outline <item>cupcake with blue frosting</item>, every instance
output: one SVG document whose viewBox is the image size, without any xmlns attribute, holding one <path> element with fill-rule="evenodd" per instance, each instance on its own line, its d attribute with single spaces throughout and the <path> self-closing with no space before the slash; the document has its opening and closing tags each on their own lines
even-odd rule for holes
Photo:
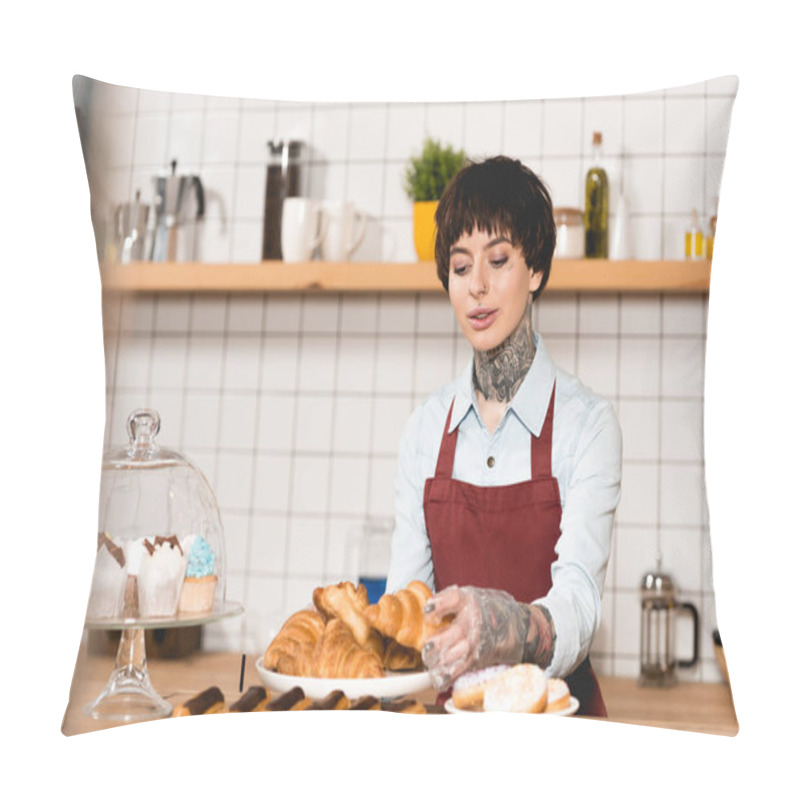
<svg viewBox="0 0 800 800">
<path fill-rule="evenodd" d="M 178 606 L 178 612 L 193 614 L 207 613 L 212 609 L 218 579 L 216 573 L 216 555 L 204 537 L 197 535 L 193 535 L 184 540 L 184 547 L 187 552 L 187 564 Z"/>
</svg>

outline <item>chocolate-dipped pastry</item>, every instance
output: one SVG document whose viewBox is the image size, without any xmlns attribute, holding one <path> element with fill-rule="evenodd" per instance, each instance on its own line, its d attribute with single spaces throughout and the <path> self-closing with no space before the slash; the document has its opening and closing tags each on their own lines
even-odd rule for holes
<svg viewBox="0 0 800 800">
<path fill-rule="evenodd" d="M 212 686 L 183 703 L 174 708 L 171 716 L 176 717 L 192 715 L 199 715 L 217 713 L 223 713 L 225 709 L 224 697 L 220 689 L 216 686 Z"/>
<path fill-rule="evenodd" d="M 126 561 L 123 548 L 115 543 L 113 539 L 105 532 L 100 532 L 98 535 L 98 540 L 97 549 L 99 550 L 105 546 L 111 556 L 116 560 L 120 567 L 125 567 Z"/>
<path fill-rule="evenodd" d="M 172 548 L 176 548 L 182 556 L 183 554 L 183 550 L 178 539 L 175 535 L 166 536 L 156 535 L 152 544 L 148 539 L 144 539 L 143 543 L 149 554 L 152 555 L 158 545 L 168 545 Z"/>
<path fill-rule="evenodd" d="M 341 690 L 332 690 L 325 698 L 315 701 L 308 706 L 308 710 L 347 710 L 350 706 L 350 701 Z"/>
<path fill-rule="evenodd" d="M 350 705 L 350 710 L 380 710 L 381 706 L 381 703 L 379 699 L 371 695 L 366 695 L 359 698 Z"/>
<path fill-rule="evenodd" d="M 296 686 L 266 704 L 264 711 L 277 711 L 300 710 L 307 708 L 311 703 L 310 699 L 306 697 L 302 687 Z"/>
<path fill-rule="evenodd" d="M 403 698 L 396 700 L 385 700 L 381 702 L 381 710 L 399 713 L 406 713 L 425 714 L 426 712 L 424 705 L 414 698 Z"/>
<path fill-rule="evenodd" d="M 263 711 L 268 701 L 269 696 L 266 690 L 263 686 L 251 686 L 237 701 L 230 706 L 229 711 L 232 713 L 252 712 Z"/>
</svg>

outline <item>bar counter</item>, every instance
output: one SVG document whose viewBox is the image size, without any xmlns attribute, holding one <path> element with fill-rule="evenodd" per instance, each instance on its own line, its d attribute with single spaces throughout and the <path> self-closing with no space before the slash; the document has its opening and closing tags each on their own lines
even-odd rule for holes
<svg viewBox="0 0 800 800">
<path fill-rule="evenodd" d="M 600 675 L 599 679 L 608 711 L 609 721 L 731 736 L 738 732 L 738 724 L 729 687 L 722 683 L 680 683 L 668 688 L 640 688 L 634 679 Z M 197 652 L 179 659 L 153 658 L 148 660 L 147 667 L 153 687 L 174 706 L 179 704 L 211 686 L 218 686 L 230 705 L 249 687 L 261 683 L 255 664 L 258 655 L 246 655 L 242 671 L 242 653 Z M 93 720 L 83 712 L 84 707 L 98 696 L 103 689 L 114 665 L 113 656 L 89 653 L 84 645 L 78 654 L 69 703 L 62 726 L 63 735 L 71 735 L 112 728 L 126 723 Z M 427 690 L 416 696 L 423 703 L 431 707 L 435 701 L 434 690 Z"/>
</svg>

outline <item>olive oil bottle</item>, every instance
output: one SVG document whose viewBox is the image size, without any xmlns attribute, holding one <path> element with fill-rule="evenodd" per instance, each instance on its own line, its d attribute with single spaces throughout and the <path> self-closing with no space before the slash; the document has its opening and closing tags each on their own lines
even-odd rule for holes
<svg viewBox="0 0 800 800">
<path fill-rule="evenodd" d="M 607 172 L 602 166 L 602 132 L 593 132 L 593 143 L 592 166 L 587 172 L 585 186 L 584 228 L 585 232 L 585 257 L 590 258 L 608 258 L 608 249 L 609 185 Z"/>
</svg>

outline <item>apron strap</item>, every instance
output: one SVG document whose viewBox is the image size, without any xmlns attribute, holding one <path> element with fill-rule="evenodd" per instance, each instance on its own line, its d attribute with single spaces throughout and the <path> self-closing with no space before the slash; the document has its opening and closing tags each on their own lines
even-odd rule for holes
<svg viewBox="0 0 800 800">
<path fill-rule="evenodd" d="M 555 392 L 555 384 L 554 384 L 547 412 L 539 437 L 531 435 L 531 479 L 552 477 L 552 460 L 551 456 Z"/>
<path fill-rule="evenodd" d="M 448 479 L 452 477 L 458 430 L 457 428 L 450 434 L 448 433 L 452 416 L 455 399 L 454 397 L 449 410 L 444 428 L 435 474 L 435 478 L 444 478 Z"/>
</svg>

